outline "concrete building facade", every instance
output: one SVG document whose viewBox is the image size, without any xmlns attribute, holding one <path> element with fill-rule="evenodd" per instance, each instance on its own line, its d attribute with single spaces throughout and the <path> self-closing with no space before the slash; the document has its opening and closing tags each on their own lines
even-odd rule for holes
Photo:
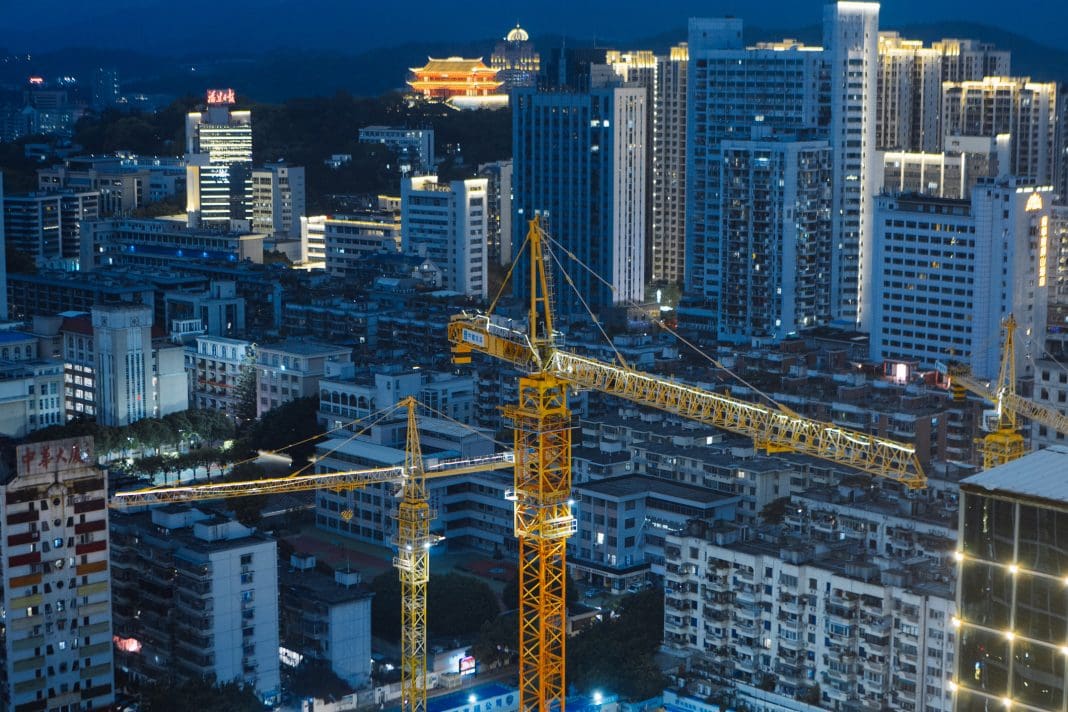
<svg viewBox="0 0 1068 712">
<path fill-rule="evenodd" d="M 21 445 L 15 450 L 16 470 L 5 479 L 0 509 L 5 534 L 0 549 L 4 563 L 2 592 L 5 616 L 3 683 L 0 687 L 0 701 L 5 709 L 25 711 L 104 709 L 114 701 L 114 677 L 108 518 L 106 473 L 95 466 L 92 439 L 78 438 Z"/>
</svg>

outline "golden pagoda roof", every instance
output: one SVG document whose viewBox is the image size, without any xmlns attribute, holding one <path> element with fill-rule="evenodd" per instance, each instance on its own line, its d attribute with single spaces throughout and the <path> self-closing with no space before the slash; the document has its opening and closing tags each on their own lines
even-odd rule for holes
<svg viewBox="0 0 1068 712">
<path fill-rule="evenodd" d="M 409 68 L 412 73 L 429 72 L 468 73 L 478 73 L 483 72 L 496 73 L 496 70 L 490 68 L 483 63 L 482 57 L 471 59 L 459 57 L 453 57 L 438 59 L 429 57 L 426 66 Z"/>
</svg>

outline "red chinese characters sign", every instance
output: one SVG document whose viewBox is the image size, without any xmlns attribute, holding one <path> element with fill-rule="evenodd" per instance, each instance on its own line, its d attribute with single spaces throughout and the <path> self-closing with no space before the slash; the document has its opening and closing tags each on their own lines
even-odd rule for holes
<svg viewBox="0 0 1068 712">
<path fill-rule="evenodd" d="M 93 465 L 93 442 L 91 438 L 70 438 L 68 439 L 21 445 L 16 449 L 17 473 L 20 476 L 55 472 L 64 470 L 84 468 Z"/>
<path fill-rule="evenodd" d="M 209 105 L 230 104 L 236 103 L 235 91 L 230 87 L 225 89 L 207 89 L 207 102 Z"/>
</svg>

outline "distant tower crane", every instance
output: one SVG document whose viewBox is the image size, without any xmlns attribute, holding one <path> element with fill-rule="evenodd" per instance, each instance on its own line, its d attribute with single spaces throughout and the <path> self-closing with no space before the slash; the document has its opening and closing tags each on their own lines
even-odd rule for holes
<svg viewBox="0 0 1068 712">
<path fill-rule="evenodd" d="M 526 374 L 519 378 L 519 403 L 504 410 L 515 425 L 515 533 L 519 541 L 519 712 L 565 712 L 565 616 L 566 540 L 576 530 L 571 510 L 571 415 L 567 401 L 568 388 L 595 390 L 753 438 L 757 447 L 779 451 L 795 451 L 856 468 L 914 489 L 925 487 L 926 479 L 913 447 L 718 394 L 657 376 L 571 354 L 556 348 L 553 324 L 552 285 L 546 265 L 549 242 L 536 216 L 530 223 L 524 248 L 530 252 L 530 289 L 527 331 L 519 331 L 496 323 L 489 314 L 465 313 L 454 316 L 447 327 L 456 363 L 470 363 L 474 350 L 502 360 Z"/>
<path fill-rule="evenodd" d="M 429 549 L 438 539 L 430 535 L 430 522 L 436 514 L 430 507 L 426 479 L 501 469 L 512 465 L 514 460 L 511 452 L 473 458 L 446 460 L 427 467 L 423 462 L 416 418 L 417 399 L 409 397 L 397 404 L 407 408 L 407 434 L 404 466 L 390 467 L 244 481 L 199 484 L 184 486 L 153 488 L 117 493 L 109 501 L 109 507 L 121 509 L 166 503 L 180 503 L 265 494 L 276 494 L 325 489 L 341 490 L 362 488 L 369 485 L 402 482 L 401 500 L 395 513 L 397 524 L 395 567 L 398 571 L 401 585 L 402 711 L 407 712 L 425 712 L 427 696 L 427 640 L 426 589 L 429 578 Z"/>
<path fill-rule="evenodd" d="M 1053 409 L 1034 402 L 1016 394 L 1016 380 L 1014 334 L 1017 322 L 1011 313 L 1004 321 L 1005 337 L 1002 349 L 1000 370 L 996 382 L 986 385 L 973 377 L 965 364 L 951 363 L 946 369 L 951 391 L 955 400 L 963 400 L 965 391 L 975 394 L 994 404 L 995 408 L 984 412 L 984 429 L 989 432 L 978 442 L 984 470 L 1015 460 L 1023 456 L 1026 450 L 1024 437 L 1019 431 L 1019 416 L 1044 424 L 1056 432 L 1068 434 L 1068 417 Z"/>
</svg>

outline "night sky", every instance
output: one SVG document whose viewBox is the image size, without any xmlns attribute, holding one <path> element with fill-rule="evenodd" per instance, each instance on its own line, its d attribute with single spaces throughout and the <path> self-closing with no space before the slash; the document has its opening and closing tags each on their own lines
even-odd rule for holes
<svg viewBox="0 0 1068 712">
<path fill-rule="evenodd" d="M 75 46 L 90 46 L 181 54 L 211 50 L 253 50 L 282 46 L 352 51 L 400 44 L 411 41 L 472 40 L 498 36 L 519 20 L 536 40 L 539 33 L 619 40 L 640 39 L 685 26 L 687 17 L 735 15 L 754 28 L 781 30 L 818 24 L 822 17 L 821 0 L 611 0 L 547 0 L 459 2 L 450 0 L 189 0 L 160 2 L 156 0 L 49 0 L 47 13 L 37 3 L 0 0 L 0 47 L 19 52 L 39 52 Z M 1036 0 L 1018 6 L 997 0 L 889 0 L 882 3 L 882 26 L 888 28 L 915 23 L 955 21 L 990 25 L 1031 37 L 1041 43 L 1068 49 L 1068 4 L 1062 0 Z"/>
</svg>

